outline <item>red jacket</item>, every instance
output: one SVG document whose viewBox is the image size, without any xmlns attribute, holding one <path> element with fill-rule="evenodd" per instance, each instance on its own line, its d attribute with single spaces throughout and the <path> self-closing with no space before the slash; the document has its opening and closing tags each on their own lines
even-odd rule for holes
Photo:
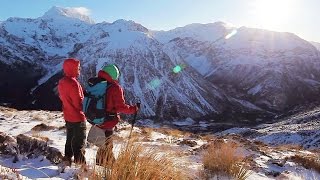
<svg viewBox="0 0 320 180">
<path fill-rule="evenodd" d="M 62 79 L 61 78 L 58 85 L 58 89 L 60 100 L 62 101 L 62 105 L 63 113 L 65 121 L 70 122 L 82 122 L 86 120 L 85 116 L 82 110 L 82 106 L 83 98 L 84 98 L 83 91 L 81 86 L 77 80 L 76 77 L 78 77 L 80 73 L 79 66 L 80 68 L 80 61 L 75 59 L 68 59 L 64 61 L 63 68 L 65 75 Z"/>
<path fill-rule="evenodd" d="M 122 88 L 116 80 L 113 80 L 109 74 L 101 70 L 98 73 L 98 77 L 105 79 L 107 82 L 112 84 L 107 90 L 107 95 L 105 100 L 106 104 L 106 112 L 109 113 L 115 113 L 133 114 L 137 112 L 137 107 L 135 106 L 127 105 L 124 98 L 124 93 Z M 106 121 L 105 123 L 100 126 L 100 128 L 107 129 L 111 129 L 118 123 L 120 119 L 120 115 L 118 114 L 117 115 L 114 119 L 110 121 Z"/>
</svg>

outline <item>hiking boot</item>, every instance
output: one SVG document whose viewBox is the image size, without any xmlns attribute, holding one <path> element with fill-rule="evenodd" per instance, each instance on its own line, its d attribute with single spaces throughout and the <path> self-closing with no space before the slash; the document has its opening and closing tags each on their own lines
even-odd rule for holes
<svg viewBox="0 0 320 180">
<path fill-rule="evenodd" d="M 65 166 L 69 166 L 70 167 L 72 163 L 72 162 L 71 158 L 65 156 L 64 158 L 63 156 L 62 162 L 64 165 Z"/>
<path fill-rule="evenodd" d="M 83 172 L 88 172 L 89 168 L 89 166 L 85 164 L 82 164 L 80 168 Z"/>
</svg>

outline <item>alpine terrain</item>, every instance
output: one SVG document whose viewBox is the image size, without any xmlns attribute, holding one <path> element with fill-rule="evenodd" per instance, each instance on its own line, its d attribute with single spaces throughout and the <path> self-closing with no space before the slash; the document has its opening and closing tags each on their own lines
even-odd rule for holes
<svg viewBox="0 0 320 180">
<path fill-rule="evenodd" d="M 152 31 L 133 21 L 119 20 L 112 23 L 96 23 L 88 17 L 77 12 L 70 8 L 53 7 L 41 17 L 35 19 L 11 18 L 1 23 L 0 30 L 1 54 L 0 58 L 1 78 L 1 102 L 19 108 L 31 108 L 55 110 L 59 110 L 61 106 L 56 90 L 57 81 L 62 75 L 62 61 L 68 57 L 76 57 L 82 61 L 81 83 L 85 87 L 88 78 L 96 75 L 104 64 L 115 63 L 119 66 L 122 74 L 120 82 L 126 90 L 127 99 L 132 103 L 141 102 L 142 106 L 140 117 L 158 120 L 182 119 L 189 117 L 195 119 L 217 120 L 222 118 L 233 121 L 235 117 L 244 120 L 254 120 L 273 116 L 294 107 L 299 104 L 318 100 L 319 72 L 319 51 L 310 43 L 291 33 L 283 33 L 243 27 L 237 28 L 222 22 L 207 24 L 193 24 L 167 31 Z"/>
</svg>

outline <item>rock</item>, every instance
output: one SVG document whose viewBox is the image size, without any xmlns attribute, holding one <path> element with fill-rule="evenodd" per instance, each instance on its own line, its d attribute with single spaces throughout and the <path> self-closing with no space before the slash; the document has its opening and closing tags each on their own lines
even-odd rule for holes
<svg viewBox="0 0 320 180">
<path fill-rule="evenodd" d="M 177 144 L 182 145 L 187 145 L 191 147 L 193 147 L 197 145 L 197 143 L 195 141 L 191 140 L 189 140 L 185 139 Z"/>
<path fill-rule="evenodd" d="M 40 124 L 39 124 L 32 128 L 31 130 L 36 131 L 46 131 L 54 129 L 56 127 L 45 125 L 47 124 L 42 123 Z"/>
<path fill-rule="evenodd" d="M 45 151 L 47 147 L 47 142 L 43 140 L 28 136 L 24 135 L 25 134 L 21 134 L 17 136 L 17 141 L 21 155 L 23 153 L 33 154 L 32 153 L 38 154 Z"/>
<path fill-rule="evenodd" d="M 6 133 L 0 132 L 0 153 L 6 155 L 13 155 L 13 156 L 17 155 L 18 151 L 19 151 L 18 148 L 17 141 L 12 137 L 7 135 Z"/>
<path fill-rule="evenodd" d="M 283 167 L 286 162 L 286 159 L 272 159 L 268 160 L 268 163 L 274 164 L 278 166 Z"/>
</svg>

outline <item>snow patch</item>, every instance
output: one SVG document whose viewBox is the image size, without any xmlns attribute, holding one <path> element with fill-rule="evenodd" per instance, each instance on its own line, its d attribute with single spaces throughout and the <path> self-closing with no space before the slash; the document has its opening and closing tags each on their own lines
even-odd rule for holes
<svg viewBox="0 0 320 180">
<path fill-rule="evenodd" d="M 262 86 L 263 85 L 259 84 L 249 90 L 248 93 L 249 94 L 254 95 L 261 91 L 262 87 Z"/>
<path fill-rule="evenodd" d="M 82 21 L 90 24 L 94 24 L 94 22 L 88 15 L 90 14 L 90 10 L 84 7 L 72 7 L 74 8 L 68 7 L 65 8 L 54 6 L 41 17 L 41 18 L 46 19 L 55 19 L 64 20 L 66 17 L 71 18 L 78 19 Z"/>
<path fill-rule="evenodd" d="M 177 121 L 177 120 L 173 122 L 174 125 L 181 126 L 189 126 L 195 124 L 195 121 L 194 120 L 190 118 L 186 118 L 185 120 L 181 120 Z"/>
</svg>

